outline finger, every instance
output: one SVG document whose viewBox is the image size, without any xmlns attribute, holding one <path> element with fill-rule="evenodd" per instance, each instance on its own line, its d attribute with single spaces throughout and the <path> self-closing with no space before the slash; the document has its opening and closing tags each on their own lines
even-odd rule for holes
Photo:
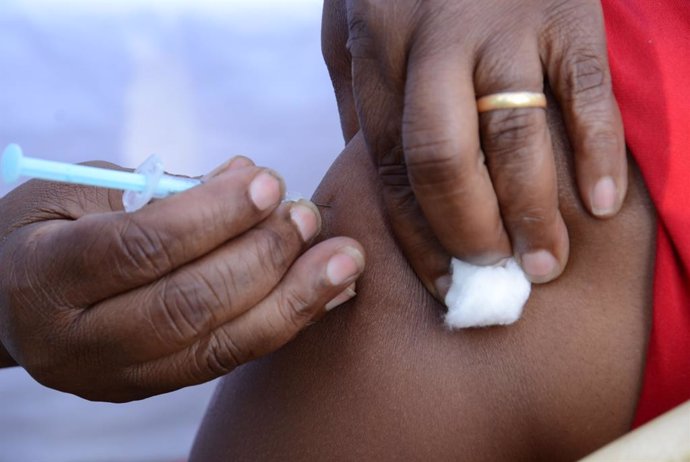
<svg viewBox="0 0 690 462">
<path fill-rule="evenodd" d="M 548 11 L 546 27 L 543 33 L 541 53 L 547 69 L 549 81 L 562 108 L 565 123 L 574 152 L 578 187 L 584 206 L 595 216 L 603 218 L 613 216 L 620 210 L 627 190 L 627 162 L 622 119 L 612 89 L 601 6 L 598 1 L 581 2 L 580 8 L 570 8 L 567 14 L 561 14 L 557 11 Z"/>
<path fill-rule="evenodd" d="M 430 293 L 442 300 L 444 295 L 439 292 L 436 282 L 448 273 L 450 265 L 447 253 L 440 245 L 422 212 L 411 187 L 403 153 L 401 129 L 404 97 L 404 86 L 395 84 L 401 80 L 384 74 L 382 68 L 392 69 L 393 65 L 381 66 L 374 50 L 369 49 L 370 38 L 360 30 L 351 39 L 350 47 L 353 52 L 353 74 L 355 94 L 364 139 L 377 167 L 382 187 L 382 198 L 392 229 L 403 252 L 414 271 Z M 360 144 L 362 137 L 356 137 L 350 142 Z"/>
<path fill-rule="evenodd" d="M 84 312 L 80 320 L 83 342 L 95 342 L 103 348 L 109 345 L 118 353 L 116 361 L 129 364 L 151 360 L 180 350 L 217 327 L 239 316 L 268 295 L 279 282 L 310 239 L 320 231 L 320 219 L 316 206 L 306 201 L 282 204 L 266 221 L 202 258 L 188 264 L 149 285 L 107 300 Z"/>
<path fill-rule="evenodd" d="M 122 191 L 118 190 L 38 180 L 31 180 L 8 194 L 8 200 L 3 202 L 0 213 L 4 217 L 10 222 L 25 222 L 27 216 L 34 222 L 65 219 L 70 220 L 75 220 L 89 214 L 122 211 Z M 242 156 L 236 156 L 221 165 L 206 177 L 213 177 L 227 169 L 254 165 L 250 159 Z M 103 161 L 91 161 L 82 164 L 112 170 L 125 171 L 129 170 L 112 163 Z"/>
<path fill-rule="evenodd" d="M 383 186 L 382 197 L 394 234 L 410 264 L 427 289 L 439 299 L 443 300 L 443 291 L 438 290 L 438 280 L 448 275 L 449 258 L 431 229 L 420 208 L 411 187 L 402 147 L 402 116 L 404 107 L 406 46 L 410 38 L 405 33 L 381 34 L 382 25 L 396 23 L 392 18 L 379 18 L 371 11 L 359 11 L 355 8 L 348 11 L 349 31 L 348 48 L 352 57 L 352 72 L 355 98 L 359 119 L 368 150 L 374 159 Z M 414 15 L 404 15 L 401 9 L 384 9 L 376 12 L 392 14 L 397 11 L 401 17 L 396 18 L 398 23 L 406 21 Z M 361 142 L 356 136 L 352 142 Z M 384 35 L 388 41 L 382 42 Z M 415 29 L 408 26 L 407 31 Z"/>
<path fill-rule="evenodd" d="M 558 208 L 558 195 L 554 155 L 544 110 L 540 108 L 524 108 L 520 109 L 499 109 L 481 113 L 479 118 L 482 143 L 504 225 L 510 235 L 513 251 L 532 282 L 543 283 L 556 278 L 564 269 L 568 255 L 568 240 L 566 227 Z M 536 43 L 522 42 L 522 47 L 488 49 L 480 54 L 475 73 L 475 83 L 478 97 L 505 92 L 526 91 L 543 92 L 543 76 Z"/>
<path fill-rule="evenodd" d="M 151 282 L 181 266 L 204 255 L 228 240 L 241 234 L 268 216 L 278 204 L 284 192 L 284 184 L 275 173 L 254 166 L 235 170 L 229 169 L 201 185 L 178 195 L 153 203 L 134 213 L 104 213 L 85 216 L 77 220 L 61 223 L 39 239 L 37 252 L 51 262 L 45 272 L 47 278 L 54 278 L 57 273 L 65 283 L 64 287 L 74 287 L 80 290 L 62 296 L 75 305 L 93 303 L 113 295 Z"/>
<path fill-rule="evenodd" d="M 404 165 L 380 167 L 379 173 L 382 179 L 383 191 L 383 199 L 390 223 L 395 235 L 396 239 L 409 263 L 426 289 L 440 301 L 444 300 L 447 289 L 443 281 L 448 277 L 450 265 L 450 257 L 437 238 L 425 217 L 418 203 L 409 181 L 407 170 Z"/>
<path fill-rule="evenodd" d="M 407 47 L 412 37 L 416 19 L 409 9 L 410 5 L 401 4 L 399 8 L 378 8 L 371 2 L 347 2 L 348 35 L 347 48 L 351 57 L 353 91 L 359 122 L 369 151 L 378 166 L 394 164 L 398 166 L 402 161 L 402 149 L 401 127 L 404 102 Z M 391 31 L 391 26 L 397 29 Z"/>
<path fill-rule="evenodd" d="M 360 275 L 364 268 L 364 251 L 357 242 L 347 238 L 334 238 L 316 245 L 298 259 L 277 288 L 259 304 L 238 318 L 221 327 L 192 346 L 171 356 L 130 368 L 128 374 L 130 382 L 136 384 L 137 389 L 163 392 L 185 386 L 204 382 L 228 373 L 238 366 L 276 350 L 288 342 L 325 310 L 325 304 L 342 292 Z"/>
<path fill-rule="evenodd" d="M 255 163 L 250 159 L 244 156 L 239 155 L 234 157 L 230 159 L 213 169 L 213 170 L 202 177 L 202 181 L 206 182 L 215 177 L 227 171 L 231 170 L 235 170 L 243 168 L 255 166 Z"/>
<path fill-rule="evenodd" d="M 412 187 L 423 212 L 443 246 L 454 256 L 466 261 L 481 264 L 491 264 L 511 255 L 510 241 L 501 221 L 498 204 L 488 172 L 484 163 L 479 141 L 476 103 L 469 59 L 448 58 L 445 54 L 424 52 L 435 44 L 421 42 L 414 45 L 411 51 L 408 69 L 403 126 L 403 139 L 407 166 Z"/>
<path fill-rule="evenodd" d="M 401 128 L 404 99 L 404 85 L 401 76 L 405 70 L 392 62 L 393 58 L 388 58 L 382 53 L 373 36 L 373 32 L 361 22 L 351 18 L 350 32 L 348 48 L 352 56 L 352 74 L 353 92 L 359 121 L 368 149 L 377 166 L 398 165 L 403 162 Z M 402 51 L 393 45 L 387 52 L 393 55 Z"/>
<path fill-rule="evenodd" d="M 352 139 L 359 129 L 352 87 L 351 55 L 347 49 L 348 31 L 348 24 L 345 0 L 325 0 L 323 8 L 321 43 L 323 57 L 326 63 L 335 93 L 339 113 L 342 132 L 346 143 Z"/>
</svg>

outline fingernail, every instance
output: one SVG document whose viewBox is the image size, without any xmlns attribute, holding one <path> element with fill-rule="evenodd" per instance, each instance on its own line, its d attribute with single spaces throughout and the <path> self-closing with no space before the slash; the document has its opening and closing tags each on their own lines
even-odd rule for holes
<svg viewBox="0 0 690 462">
<path fill-rule="evenodd" d="M 243 156 L 237 156 L 228 160 L 215 168 L 210 172 L 203 176 L 202 181 L 207 181 L 212 178 L 217 176 L 225 171 L 254 165 L 253 161 Z"/>
<path fill-rule="evenodd" d="M 265 171 L 258 174 L 252 181 L 249 187 L 249 192 L 250 198 L 256 207 L 260 210 L 265 210 L 279 202 L 281 198 L 281 184 L 280 180 L 270 173 Z"/>
<path fill-rule="evenodd" d="M 435 282 L 435 286 L 438 296 L 443 300 L 444 300 L 452 284 L 452 275 L 445 275 L 438 278 Z"/>
<path fill-rule="evenodd" d="M 353 283 L 337 296 L 333 299 L 325 306 L 325 310 L 329 311 L 343 304 L 351 299 L 356 296 L 355 284 Z"/>
<path fill-rule="evenodd" d="M 510 260 L 510 258 L 503 258 L 494 265 L 492 266 L 499 267 L 503 267 L 503 268 L 507 265 Z"/>
<path fill-rule="evenodd" d="M 329 281 L 333 286 L 341 285 L 350 280 L 359 274 L 363 268 L 364 264 L 364 260 L 363 256 L 358 249 L 350 247 L 346 247 L 330 258 L 327 265 L 326 274 Z"/>
<path fill-rule="evenodd" d="M 231 159 L 227 167 L 229 169 L 237 169 L 246 167 L 255 166 L 255 163 L 250 159 L 244 156 L 240 155 Z"/>
<path fill-rule="evenodd" d="M 537 283 L 547 282 L 558 272 L 558 263 L 555 257 L 549 252 L 545 250 L 539 250 L 529 253 L 523 254 L 521 258 L 521 264 L 523 269 L 531 281 Z"/>
<path fill-rule="evenodd" d="M 592 191 L 591 200 L 592 211 L 595 216 L 607 216 L 615 213 L 617 199 L 618 195 L 616 185 L 612 177 L 608 176 L 599 180 Z"/>
<path fill-rule="evenodd" d="M 311 206 L 309 202 L 304 200 L 300 200 L 293 205 L 290 210 L 290 217 L 292 221 L 297 228 L 304 242 L 307 242 L 317 234 L 319 226 L 318 210 L 315 206 Z"/>
</svg>

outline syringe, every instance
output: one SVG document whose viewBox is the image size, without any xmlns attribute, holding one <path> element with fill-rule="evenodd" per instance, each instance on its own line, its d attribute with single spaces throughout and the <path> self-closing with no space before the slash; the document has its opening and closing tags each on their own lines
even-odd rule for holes
<svg viewBox="0 0 690 462">
<path fill-rule="evenodd" d="M 164 198 L 201 184 L 200 180 L 173 176 L 164 174 L 163 165 L 160 159 L 155 155 L 150 157 L 134 172 L 119 171 L 89 166 L 78 165 L 29 157 L 24 156 L 20 146 L 11 143 L 4 151 L 0 163 L 0 171 L 3 182 L 10 184 L 16 181 L 21 177 L 27 177 L 45 180 L 116 189 L 125 191 L 123 198 L 124 208 L 129 212 L 134 211 L 144 206 L 153 198 Z"/>
</svg>

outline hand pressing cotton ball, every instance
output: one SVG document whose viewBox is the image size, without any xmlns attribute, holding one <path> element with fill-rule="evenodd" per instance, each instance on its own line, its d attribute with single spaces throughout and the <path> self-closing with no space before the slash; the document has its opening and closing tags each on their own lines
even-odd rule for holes
<svg viewBox="0 0 690 462">
<path fill-rule="evenodd" d="M 462 328 L 512 324 L 520 318 L 524 306 L 530 294 L 531 284 L 522 270 L 514 259 L 510 259 L 504 265 L 492 266 L 475 266 L 453 258 L 451 263 L 452 283 L 445 299 L 448 311 L 445 317 L 445 324 L 452 329 Z"/>
</svg>

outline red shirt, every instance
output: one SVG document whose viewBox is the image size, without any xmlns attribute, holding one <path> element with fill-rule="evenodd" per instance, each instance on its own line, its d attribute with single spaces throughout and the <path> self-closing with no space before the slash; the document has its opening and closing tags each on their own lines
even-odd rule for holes
<svg viewBox="0 0 690 462">
<path fill-rule="evenodd" d="M 658 215 L 657 247 L 654 280 L 653 317 L 642 390 L 633 426 L 638 426 L 690 399 L 690 0 L 603 0 L 614 89 L 623 116 L 627 145 L 640 168 Z"/>
</svg>

